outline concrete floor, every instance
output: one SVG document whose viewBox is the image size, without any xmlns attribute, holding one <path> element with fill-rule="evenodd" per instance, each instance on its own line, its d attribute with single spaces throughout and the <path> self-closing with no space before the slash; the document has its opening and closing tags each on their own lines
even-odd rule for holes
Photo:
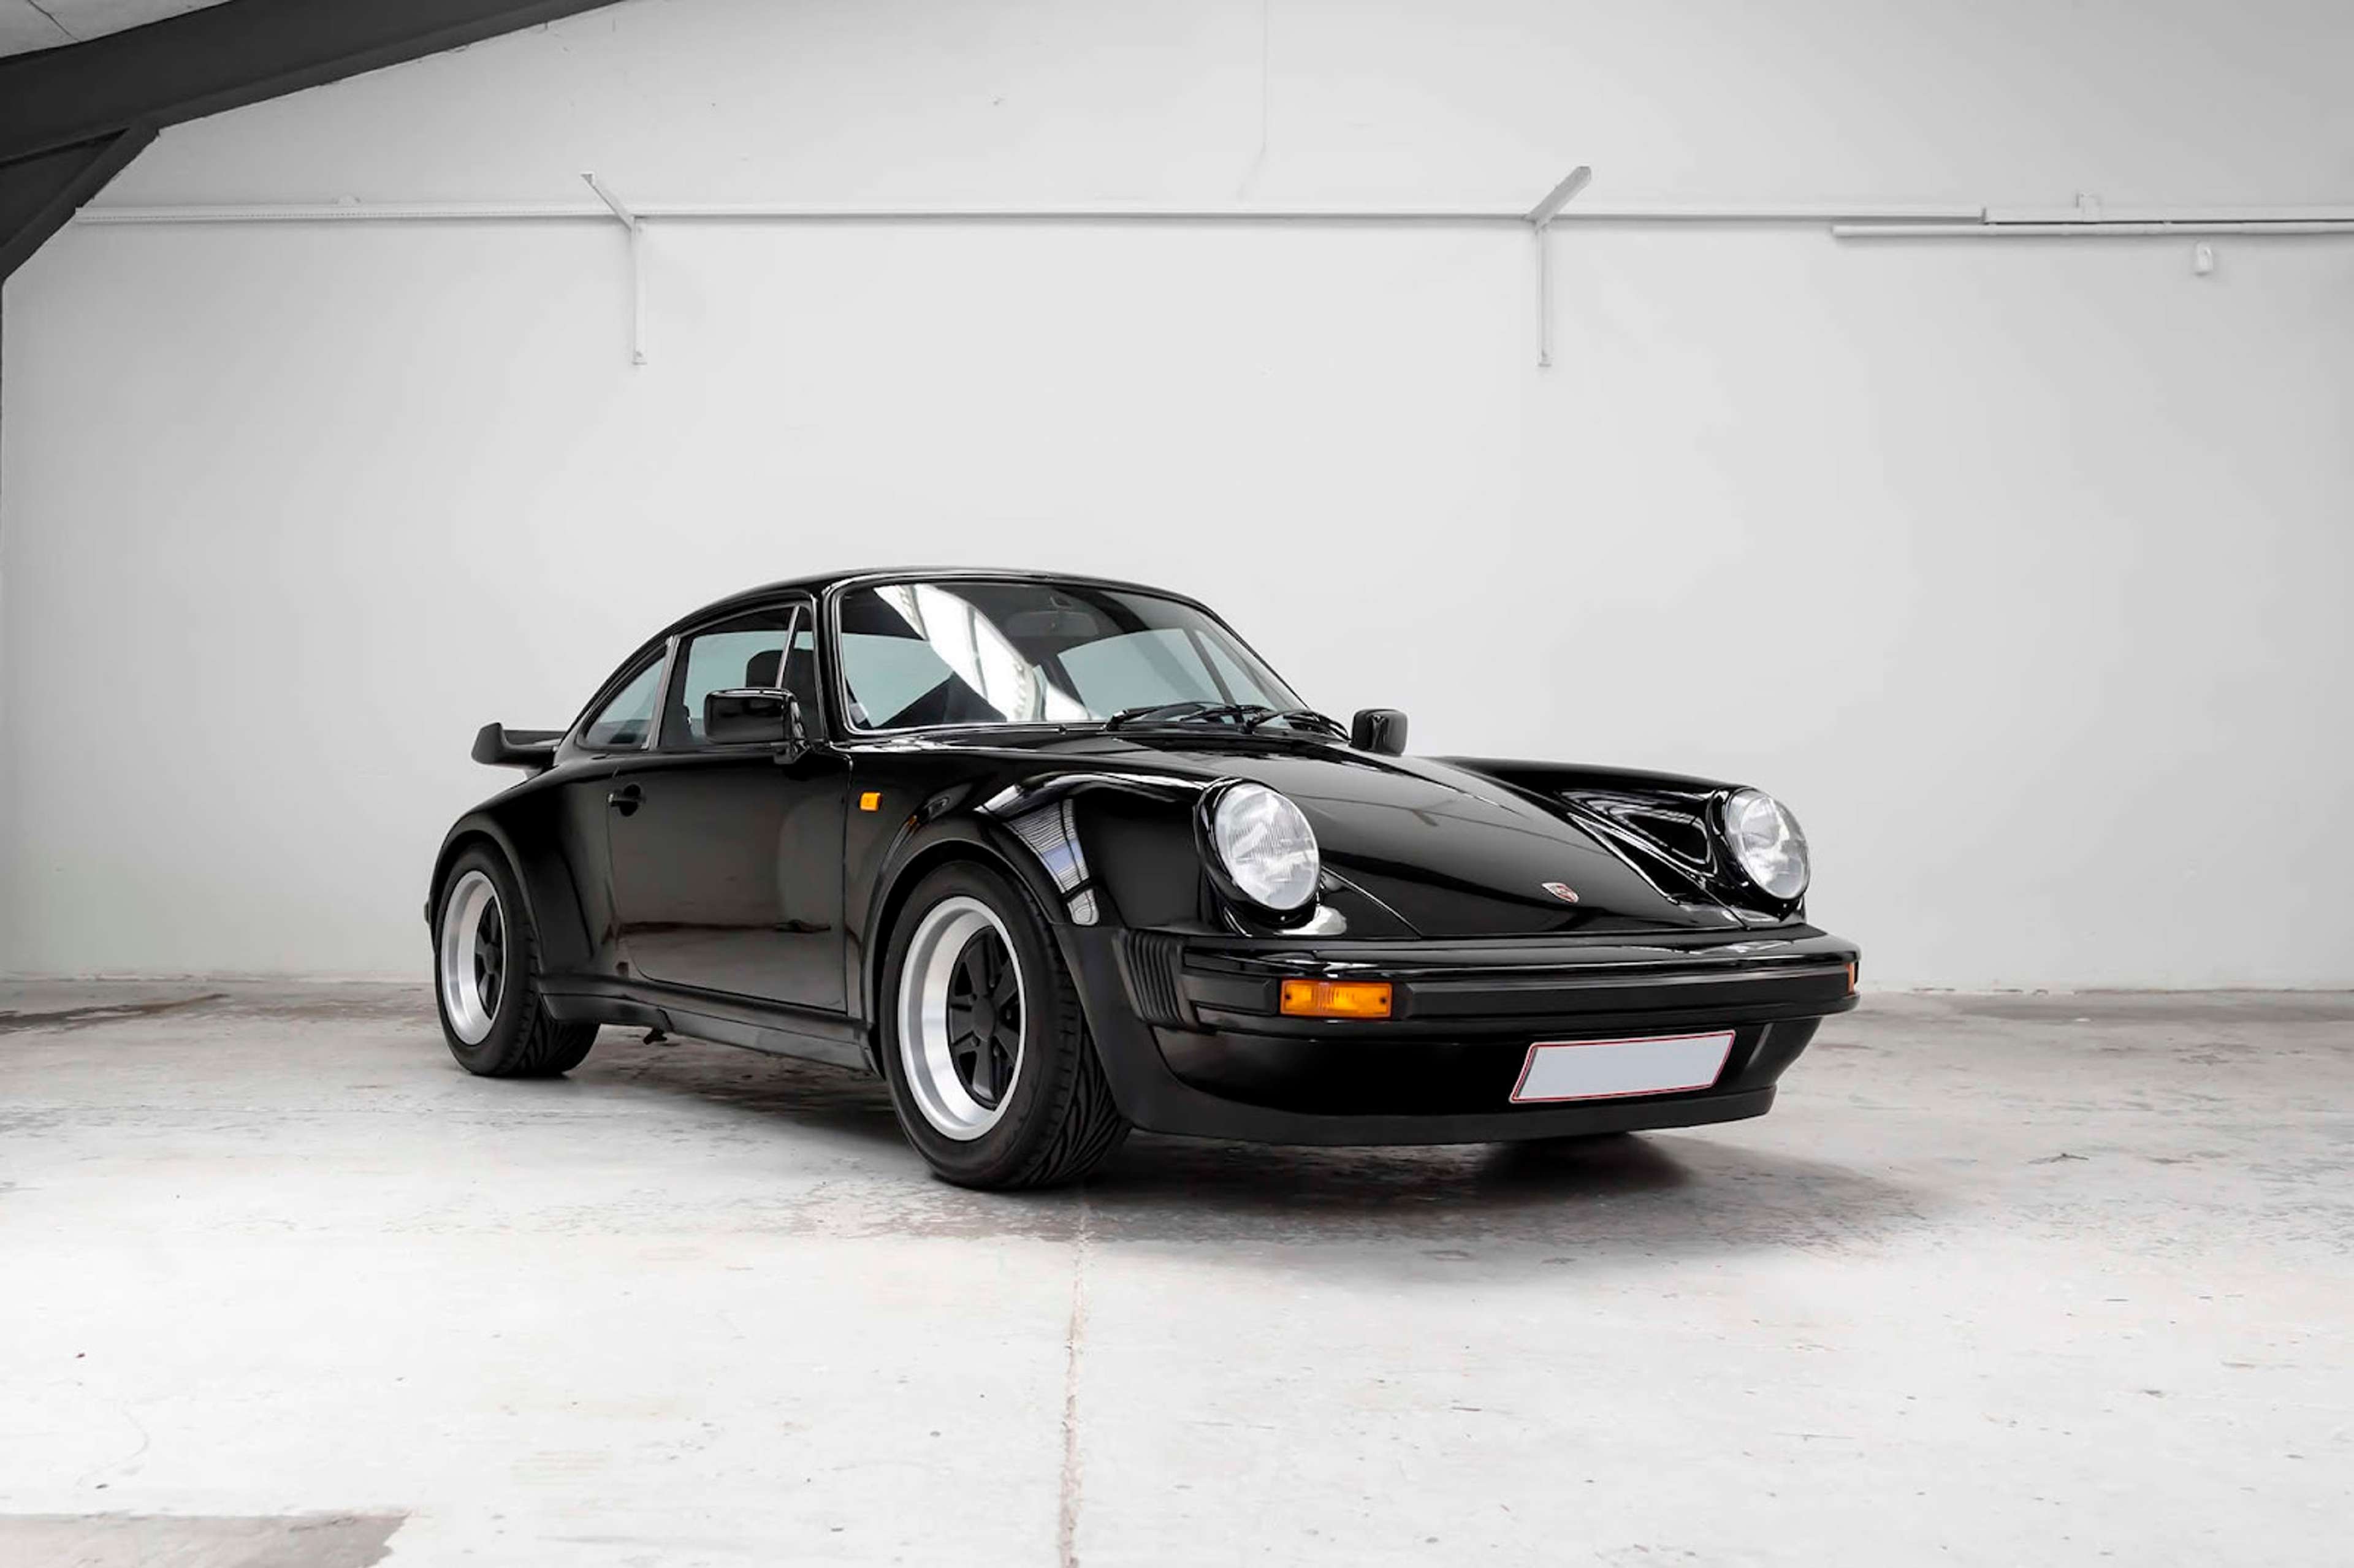
<svg viewBox="0 0 2354 1568">
<path fill-rule="evenodd" d="M 1766 1120 L 1547 1154 L 1522 1150 L 1299 1152 L 1137 1138 L 1087 1192 L 981 1197 L 928 1181 L 870 1082 L 710 1045 L 649 1046 L 614 1029 L 568 1081 L 514 1085 L 470 1079 L 446 1057 L 423 989 L 178 984 L 0 989 L 0 1563 L 216 1564 L 1206 1563 L 2324 1563 L 2354 1556 L 2354 997 L 2204 995 L 1884 998 L 1829 1026 Z"/>
</svg>

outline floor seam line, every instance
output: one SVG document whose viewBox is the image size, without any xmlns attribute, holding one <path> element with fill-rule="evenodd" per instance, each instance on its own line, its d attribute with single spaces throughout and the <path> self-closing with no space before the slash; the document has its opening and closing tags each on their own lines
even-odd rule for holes
<svg viewBox="0 0 2354 1568">
<path fill-rule="evenodd" d="M 1077 1414 L 1078 1383 L 1087 1321 L 1086 1274 L 1091 1227 L 1091 1205 L 1084 1190 L 1078 1195 L 1078 1217 L 1076 1234 L 1069 1312 L 1066 1324 L 1065 1384 L 1062 1414 L 1062 1457 L 1057 1528 L 1057 1568 L 1076 1568 L 1076 1536 L 1081 1492 L 1081 1457 Z"/>
</svg>

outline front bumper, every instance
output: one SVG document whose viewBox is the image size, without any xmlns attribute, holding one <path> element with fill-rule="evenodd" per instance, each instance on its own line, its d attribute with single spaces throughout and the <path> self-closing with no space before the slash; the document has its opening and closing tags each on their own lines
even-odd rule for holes
<svg viewBox="0 0 2354 1568">
<path fill-rule="evenodd" d="M 1556 938 L 1481 942 L 1311 942 L 1204 938 L 1066 927 L 1072 967 L 1116 1101 L 1137 1126 L 1161 1132 L 1296 1144 L 1426 1144 L 1508 1140 L 1696 1125 L 1762 1115 L 1772 1104 L 1776 1080 L 1810 1041 L 1821 1018 L 1853 1007 L 1854 945 L 1802 926 L 1768 934 L 1710 932 L 1649 938 Z M 1532 1043 L 1645 1036 L 1731 1029 L 1734 1045 L 1716 1081 L 1705 1089 L 1575 1104 L 1513 1105 L 1510 1097 Z M 1384 1021 L 1316 1021 L 1281 1016 L 1277 1003 L 1284 979 L 1382 979 L 1393 983 L 1394 1016 Z"/>
</svg>

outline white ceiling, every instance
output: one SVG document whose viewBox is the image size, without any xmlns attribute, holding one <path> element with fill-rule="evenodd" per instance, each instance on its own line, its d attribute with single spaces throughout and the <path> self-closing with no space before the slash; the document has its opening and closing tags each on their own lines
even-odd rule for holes
<svg viewBox="0 0 2354 1568">
<path fill-rule="evenodd" d="M 17 54 L 85 40 L 214 4 L 219 0 L 0 0 L 0 56 Z"/>
</svg>

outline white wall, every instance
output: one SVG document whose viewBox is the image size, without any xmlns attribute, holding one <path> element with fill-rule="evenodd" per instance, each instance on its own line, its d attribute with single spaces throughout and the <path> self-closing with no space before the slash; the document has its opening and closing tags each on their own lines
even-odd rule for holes
<svg viewBox="0 0 2354 1568">
<path fill-rule="evenodd" d="M 833 565 L 944 560 L 1065 567 L 1162 581 L 1214 599 L 1320 705 L 1409 708 L 1417 747 L 1630 762 L 1753 779 L 1793 801 L 1818 848 L 1817 918 L 1862 941 L 1876 981 L 1921 985 L 2354 984 L 2348 594 L 2354 582 L 2354 241 L 2219 242 L 2219 272 L 2194 279 L 2186 243 L 1837 244 L 1819 230 L 1571 230 L 1558 239 L 1558 366 L 1532 366 L 1527 239 L 1509 232 L 672 227 L 650 234 L 651 364 L 630 368 L 621 239 L 611 227 L 73 228 L 6 285 L 0 463 L 0 970 L 422 973 L 427 861 L 447 821 L 502 781 L 464 757 L 479 723 L 560 724 L 630 643 L 684 609 L 743 585 Z M 640 201 L 1524 205 L 1584 160 L 1597 200 L 2307 203 L 2354 199 L 2353 21 L 2341 5 L 1573 5 L 829 4 L 649 0 L 168 132 L 105 200 L 574 199 L 584 167 Z"/>
</svg>

